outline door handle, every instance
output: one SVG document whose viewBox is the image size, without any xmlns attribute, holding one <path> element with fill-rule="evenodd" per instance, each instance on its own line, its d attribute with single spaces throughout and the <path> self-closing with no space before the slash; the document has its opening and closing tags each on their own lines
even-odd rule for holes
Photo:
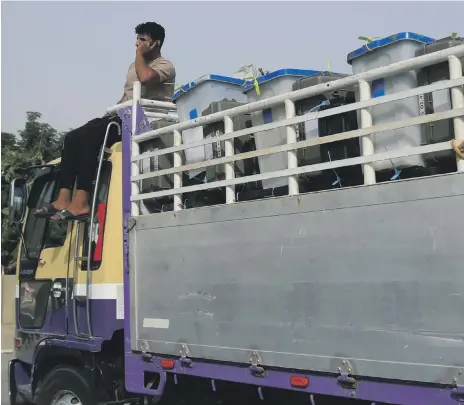
<svg viewBox="0 0 464 405">
<path fill-rule="evenodd" d="M 53 286 L 52 287 L 52 293 L 54 298 L 60 298 L 63 293 L 66 292 L 66 288 L 62 286 L 62 283 L 60 282 L 54 282 Z"/>
</svg>

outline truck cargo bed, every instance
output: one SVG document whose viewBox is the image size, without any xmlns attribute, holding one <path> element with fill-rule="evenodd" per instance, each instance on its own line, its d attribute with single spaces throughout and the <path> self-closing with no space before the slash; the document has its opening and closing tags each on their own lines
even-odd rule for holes
<svg viewBox="0 0 464 405">
<path fill-rule="evenodd" d="M 464 208 L 464 174 L 450 174 L 332 191 L 137 217 L 129 236 L 129 251 L 131 286 L 131 349 L 161 354 L 179 356 L 182 344 L 186 345 L 190 357 L 223 362 L 248 363 L 252 351 L 258 352 L 263 366 L 336 373 L 343 359 L 347 361 L 354 375 L 388 379 L 450 384 L 464 364 L 464 242 L 462 229 Z"/>
</svg>

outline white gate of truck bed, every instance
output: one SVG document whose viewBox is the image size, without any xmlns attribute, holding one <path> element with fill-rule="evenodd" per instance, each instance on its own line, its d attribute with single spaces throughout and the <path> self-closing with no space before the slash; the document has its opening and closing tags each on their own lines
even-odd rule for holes
<svg viewBox="0 0 464 405">
<path fill-rule="evenodd" d="M 281 95 L 227 110 L 141 134 L 132 139 L 132 216 L 140 215 L 138 201 L 174 195 L 174 211 L 183 210 L 182 193 L 221 187 L 226 187 L 226 204 L 235 203 L 235 185 L 281 177 L 288 177 L 289 196 L 299 194 L 297 175 L 352 165 L 362 165 L 365 185 L 376 184 L 376 177 L 372 163 L 376 161 L 443 151 L 458 147 L 464 140 L 464 103 L 462 65 L 462 58 L 464 54 L 464 44 L 452 48 L 415 58 L 346 78 Z M 454 122 L 455 143 L 446 142 L 413 148 L 374 154 L 374 146 L 372 134 L 381 135 L 386 131 L 433 122 L 452 118 Z M 423 115 L 407 120 L 372 126 L 371 107 L 445 89 L 451 89 L 452 110 L 427 115 Z M 436 64 L 449 61 L 450 80 L 441 81 L 425 86 L 372 99 L 371 94 L 371 82 L 378 79 Z M 361 129 L 332 135 L 314 140 L 297 141 L 295 126 L 300 123 L 348 112 L 360 109 Z M 362 138 L 362 156 L 326 163 L 298 167 L 297 156 L 297 149 L 344 140 L 353 138 Z M 360 101 L 355 103 L 319 112 L 296 116 L 295 101 L 332 91 L 359 86 Z M 287 144 L 270 148 L 234 155 L 233 140 L 237 137 L 287 126 Z M 234 178 L 234 162 L 245 159 L 287 151 L 288 169 L 237 178 Z M 232 117 L 265 109 L 285 103 L 286 119 L 234 132 Z M 186 187 L 182 187 L 182 172 L 214 166 L 220 164 L 225 164 L 226 180 Z M 225 157 L 186 165 L 182 161 L 182 152 L 187 149 L 211 144 L 220 141 L 225 141 Z M 218 137 L 206 139 L 187 144 L 182 144 L 182 131 L 220 121 L 224 121 L 225 133 Z M 164 176 L 174 174 L 174 188 L 167 190 L 140 194 L 138 183 L 144 179 Z M 174 158 L 174 168 L 140 174 L 139 163 L 144 159 L 172 154 Z M 166 134 L 174 134 L 174 147 L 139 154 L 139 144 Z M 175 108 L 174 104 L 149 100 L 141 99 L 140 82 L 135 82 L 134 87 L 133 112 L 139 103 L 144 107 L 155 107 L 170 110 Z M 172 120 L 168 114 L 148 113 L 148 116 Z M 464 160 L 458 159 L 458 172 L 464 172 Z M 114 111 L 132 102 L 110 107 L 109 111 Z M 137 118 L 135 112 L 132 116 L 134 131 Z"/>
</svg>

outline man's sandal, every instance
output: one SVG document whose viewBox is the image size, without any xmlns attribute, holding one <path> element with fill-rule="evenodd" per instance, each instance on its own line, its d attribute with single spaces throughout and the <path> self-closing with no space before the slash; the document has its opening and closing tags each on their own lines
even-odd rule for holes
<svg viewBox="0 0 464 405">
<path fill-rule="evenodd" d="M 38 218 L 49 218 L 55 215 L 61 211 L 53 206 L 54 205 L 50 203 L 45 205 L 34 212 L 33 215 Z"/>
</svg>

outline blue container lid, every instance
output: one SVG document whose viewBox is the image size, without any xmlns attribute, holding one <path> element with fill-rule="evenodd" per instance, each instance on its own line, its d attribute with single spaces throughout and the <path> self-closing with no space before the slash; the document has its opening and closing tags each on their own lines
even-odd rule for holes
<svg viewBox="0 0 464 405">
<path fill-rule="evenodd" d="M 244 80 L 226 76 L 219 75 L 215 75 L 211 74 L 212 75 L 206 75 L 199 78 L 189 83 L 182 86 L 173 94 L 172 99 L 174 101 L 176 100 L 184 94 L 203 83 L 207 81 L 214 81 L 218 82 L 227 83 L 239 86 L 244 86 L 246 82 Z"/>
<path fill-rule="evenodd" d="M 332 72 L 311 70 L 297 69 L 290 69 L 281 69 L 259 77 L 257 79 L 258 84 L 262 84 L 271 80 L 287 76 L 300 77 L 306 77 L 322 75 L 327 76 L 338 76 L 342 74 Z M 244 88 L 244 93 L 254 88 L 254 82 L 248 80 Z"/>
<path fill-rule="evenodd" d="M 365 54 L 373 51 L 379 48 L 395 43 L 399 41 L 407 40 L 417 42 L 423 44 L 429 44 L 435 42 L 435 39 L 418 34 L 410 32 L 403 32 L 397 34 L 382 38 L 376 39 L 353 51 L 347 55 L 347 62 L 351 65 L 352 60 Z"/>
</svg>

